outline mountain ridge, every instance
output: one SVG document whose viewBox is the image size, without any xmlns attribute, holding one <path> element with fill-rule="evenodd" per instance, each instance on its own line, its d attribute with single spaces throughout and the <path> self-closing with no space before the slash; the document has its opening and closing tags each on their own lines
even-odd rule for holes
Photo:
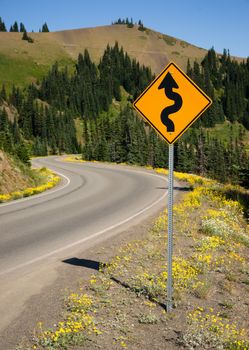
<svg viewBox="0 0 249 350">
<path fill-rule="evenodd" d="M 119 43 L 131 58 L 136 58 L 142 64 L 150 67 L 154 74 L 158 74 L 166 65 L 170 61 L 174 61 L 184 70 L 186 70 L 188 58 L 191 63 L 196 60 L 199 64 L 207 52 L 207 50 L 191 44 L 183 40 L 146 28 L 142 32 L 136 24 L 133 28 L 129 28 L 125 25 L 116 24 L 112 25 L 74 29 L 43 33 L 29 33 L 35 43 L 29 43 L 22 39 L 22 33 L 0 32 L 0 62 L 2 67 L 0 67 L 0 82 L 10 86 L 12 84 L 23 85 L 41 78 L 49 69 L 52 64 L 57 61 L 63 66 L 73 67 L 75 61 L 80 53 L 87 49 L 93 61 L 97 64 L 107 45 L 114 46 L 115 42 Z M 13 65 L 18 68 L 18 72 L 12 75 Z M 18 74 L 23 76 L 18 79 Z"/>
</svg>

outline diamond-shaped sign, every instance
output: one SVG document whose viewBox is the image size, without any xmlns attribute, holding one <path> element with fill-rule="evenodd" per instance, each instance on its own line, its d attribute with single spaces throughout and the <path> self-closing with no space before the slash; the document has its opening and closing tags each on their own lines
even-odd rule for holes
<svg viewBox="0 0 249 350">
<path fill-rule="evenodd" d="M 175 142 L 200 116 L 212 103 L 211 99 L 174 63 L 170 62 L 166 67 L 145 90 L 136 100 L 133 105 L 135 108 L 168 143 L 171 144 Z"/>
</svg>

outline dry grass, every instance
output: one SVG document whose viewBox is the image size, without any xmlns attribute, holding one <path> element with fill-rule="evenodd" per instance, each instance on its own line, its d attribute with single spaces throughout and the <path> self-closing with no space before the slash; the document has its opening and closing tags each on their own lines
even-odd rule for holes
<svg viewBox="0 0 249 350">
<path fill-rule="evenodd" d="M 14 191 L 21 190 L 31 185 L 32 183 L 30 176 L 23 171 L 21 171 L 17 164 L 15 164 L 13 160 L 2 151 L 0 151 L 0 194 L 6 194 Z"/>
<path fill-rule="evenodd" d="M 73 60 L 77 59 L 78 54 L 88 48 L 93 61 L 98 62 L 104 51 L 108 43 L 112 46 L 117 41 L 131 57 L 138 59 L 140 63 L 151 67 L 152 71 L 157 74 L 167 64 L 169 60 L 173 59 L 185 70 L 188 57 L 192 61 L 196 59 L 200 61 L 207 51 L 175 39 L 173 41 L 166 36 L 151 30 L 147 30 L 144 32 L 139 31 L 137 27 L 129 28 L 123 25 L 116 25 L 114 26 L 107 26 L 46 33 L 28 33 L 34 40 L 33 44 L 23 41 L 20 33 L 0 33 L 0 58 L 3 69 L 0 69 L 0 80 L 4 82 L 8 85 L 15 83 L 19 85 L 29 82 L 44 75 L 50 65 L 57 60 L 65 64 L 72 65 Z M 13 75 L 10 69 L 19 65 L 18 72 Z M 20 77 L 16 76 L 23 72 Z M 173 54 L 177 51 L 178 55 Z M 7 58 L 8 62 L 4 59 Z"/>
</svg>

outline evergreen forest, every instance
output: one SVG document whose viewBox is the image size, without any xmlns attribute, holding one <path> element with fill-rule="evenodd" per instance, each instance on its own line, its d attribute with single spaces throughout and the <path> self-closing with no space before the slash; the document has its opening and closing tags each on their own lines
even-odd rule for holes
<svg viewBox="0 0 249 350">
<path fill-rule="evenodd" d="M 11 92 L 7 93 L 3 84 L 0 90 L 0 148 L 28 163 L 30 155 L 41 155 L 71 153 L 81 153 L 84 159 L 144 165 L 155 167 L 167 167 L 168 159 L 168 146 L 144 120 L 136 114 L 131 104 L 154 78 L 150 68 L 141 65 L 133 59 L 116 43 L 113 47 L 107 46 L 98 64 L 93 62 L 87 50 L 79 54 L 74 71 L 69 73 L 67 67 L 61 69 L 56 62 L 41 81 L 31 84 L 24 89 L 14 86 Z M 208 51 L 201 64 L 188 62 L 187 73 L 213 100 L 213 104 L 203 115 L 175 144 L 175 170 L 190 172 L 213 178 L 223 182 L 229 181 L 249 187 L 249 164 L 248 141 L 246 134 L 249 129 L 249 59 L 240 63 L 231 59 L 229 52 L 225 50 L 222 55 L 217 55 L 213 48 Z M 210 132 L 216 125 L 224 122 L 239 126 L 237 135 L 231 131 L 228 142 Z M 82 128 L 80 141 L 77 133 L 76 120 L 80 120 Z M 10 110 L 14 111 L 14 118 L 9 118 Z"/>
</svg>

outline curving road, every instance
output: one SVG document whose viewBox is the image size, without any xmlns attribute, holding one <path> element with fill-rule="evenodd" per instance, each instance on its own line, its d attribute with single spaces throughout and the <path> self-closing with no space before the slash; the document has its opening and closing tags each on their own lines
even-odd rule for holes
<svg viewBox="0 0 249 350">
<path fill-rule="evenodd" d="M 142 169 L 96 163 L 67 163 L 62 161 L 61 157 L 48 157 L 33 160 L 33 165 L 40 167 L 45 166 L 61 174 L 62 180 L 59 186 L 42 194 L 10 203 L 0 205 L 0 311 L 1 315 L 0 328 L 6 326 L 21 310 L 25 301 L 32 295 L 40 290 L 45 283 L 49 283 L 49 278 L 42 279 L 41 265 L 43 269 L 43 275 L 48 277 L 47 271 L 52 271 L 54 265 L 77 251 L 81 251 L 101 240 L 123 231 L 128 227 L 143 220 L 146 216 L 153 213 L 166 206 L 167 186 L 167 179 Z M 6 310 L 7 305 L 12 305 L 11 309 Z"/>
</svg>

